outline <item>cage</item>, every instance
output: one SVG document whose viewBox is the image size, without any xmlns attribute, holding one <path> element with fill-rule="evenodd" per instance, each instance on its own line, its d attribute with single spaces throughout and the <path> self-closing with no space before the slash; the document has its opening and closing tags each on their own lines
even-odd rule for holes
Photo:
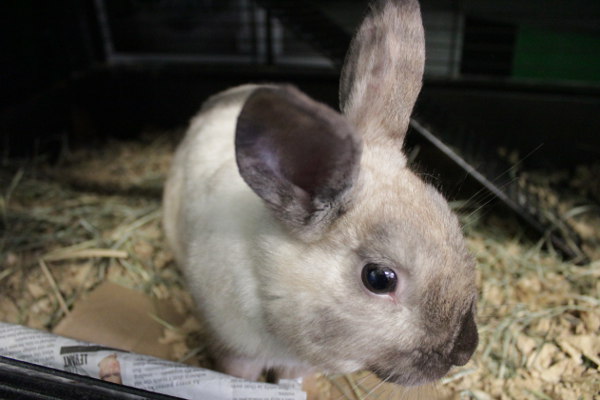
<svg viewBox="0 0 600 400">
<path fill-rule="evenodd" d="M 0 3 L 0 30 L 6 60 L 0 66 L 3 94 L 0 104 L 3 211 L 0 282 L 5 288 L 21 263 L 31 270 L 37 258 L 48 251 L 43 241 L 29 242 L 19 230 L 33 200 L 13 209 L 9 199 L 24 177 L 37 175 L 27 166 L 42 162 L 57 165 L 78 149 L 99 149 L 114 141 L 143 141 L 145 131 L 166 131 L 184 127 L 209 95 L 246 82 L 291 82 L 313 97 L 336 108 L 339 73 L 352 34 L 369 5 L 364 0 L 58 0 L 51 2 L 24 0 Z M 481 211 L 481 204 L 505 217 L 515 215 L 528 227 L 526 234 L 560 255 L 560 262 L 582 264 L 587 273 L 547 269 L 552 274 L 579 282 L 574 296 L 591 299 L 596 289 L 581 284 L 586 276 L 597 277 L 598 239 L 596 223 L 600 197 L 597 177 L 600 146 L 600 3 L 592 1 L 421 0 L 426 37 L 425 82 L 414 113 L 407 145 L 412 163 L 458 204 L 465 198 L 479 200 L 479 204 L 466 206 L 467 216 Z M 163 176 L 154 172 L 148 186 L 82 179 L 61 170 L 53 175 L 42 172 L 40 180 L 61 178 L 69 187 L 94 193 L 139 196 L 159 201 Z M 597 368 L 597 355 L 557 341 L 556 347 L 589 369 Z M 583 320 L 581 315 L 597 315 L 597 303 L 577 299 L 587 305 L 565 311 L 571 320 Z M 49 237 L 57 218 L 49 218 L 32 233 L 34 238 Z M 508 369 L 518 376 L 518 367 L 500 364 L 494 378 L 507 380 Z M 89 241 L 102 237 L 94 226 L 78 227 Z M 105 158 L 88 167 L 97 174 L 111 159 Z M 575 193 L 567 206 L 558 201 L 564 192 Z M 52 328 L 61 314 L 56 304 L 54 318 L 42 325 Z M 106 170 L 114 177 L 128 168 Z M 31 367 L 14 366 L 17 375 Z M 515 332 L 505 343 L 521 340 Z M 545 270 L 537 265 L 531 268 L 543 276 Z M 62 238 L 52 246 L 72 244 Z M 596 326 L 590 316 L 585 329 Z M 42 220 L 33 210 L 29 219 Z M 539 392 L 552 398 L 546 386 Z M 585 374 L 586 386 L 592 380 Z"/>
</svg>

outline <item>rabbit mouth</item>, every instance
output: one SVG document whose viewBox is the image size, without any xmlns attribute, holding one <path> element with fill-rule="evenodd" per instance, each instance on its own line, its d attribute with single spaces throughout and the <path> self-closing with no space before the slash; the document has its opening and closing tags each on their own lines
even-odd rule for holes
<svg viewBox="0 0 600 400">
<path fill-rule="evenodd" d="M 449 370 L 451 366 L 445 367 L 438 366 L 436 368 L 428 370 L 422 370 L 404 371 L 400 374 L 396 373 L 380 373 L 383 371 L 371 371 L 380 379 L 386 382 L 406 386 L 419 386 L 442 378 Z"/>
<path fill-rule="evenodd" d="M 373 372 L 381 380 L 406 386 L 416 386 L 440 379 L 449 371 L 453 364 L 448 358 L 437 352 L 424 352 L 419 350 L 400 354 L 396 353 L 396 357 L 387 357 L 387 361 L 392 363 L 383 365 L 381 362 L 377 364 L 368 369 Z"/>
</svg>

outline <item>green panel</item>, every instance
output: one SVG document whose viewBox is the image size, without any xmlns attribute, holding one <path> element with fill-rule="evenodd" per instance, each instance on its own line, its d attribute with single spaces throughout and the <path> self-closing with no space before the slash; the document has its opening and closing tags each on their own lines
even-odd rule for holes
<svg viewBox="0 0 600 400">
<path fill-rule="evenodd" d="M 554 31 L 524 26 L 520 26 L 518 33 L 513 68 L 513 77 L 548 79 L 591 81 L 600 82 L 600 35 L 596 35 L 580 33 Z"/>
</svg>

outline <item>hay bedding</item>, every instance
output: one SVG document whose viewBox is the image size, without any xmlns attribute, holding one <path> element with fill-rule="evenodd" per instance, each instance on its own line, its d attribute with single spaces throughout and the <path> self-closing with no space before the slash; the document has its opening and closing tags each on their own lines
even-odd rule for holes
<svg viewBox="0 0 600 400">
<path fill-rule="evenodd" d="M 201 325 L 192 315 L 192 303 L 170 254 L 164 246 L 160 223 L 160 190 L 178 134 L 148 135 L 137 142 L 113 142 L 101 149 L 82 151 L 67 155 L 54 167 L 40 160 L 23 165 L 7 160 L 0 172 L 0 210 L 4 231 L 0 239 L 0 320 L 50 331 L 85 294 L 106 279 L 162 299 L 170 299 L 182 313 L 189 315 L 185 323 L 176 329 L 165 325 L 162 341 L 171 344 L 173 359 L 204 366 Z M 478 211 L 462 211 L 469 244 L 479 263 L 479 322 L 481 342 L 473 361 L 454 371 L 432 388 L 403 390 L 391 385 L 382 385 L 366 374 L 316 379 L 316 398 L 372 398 L 509 399 L 593 399 L 600 392 L 600 245 L 600 213 L 597 207 L 582 206 L 578 194 L 586 190 L 586 169 L 580 169 L 572 183 L 579 188 L 560 207 L 584 237 L 593 261 L 582 268 L 562 261 L 559 257 L 524 238 L 515 220 L 480 215 Z"/>
</svg>

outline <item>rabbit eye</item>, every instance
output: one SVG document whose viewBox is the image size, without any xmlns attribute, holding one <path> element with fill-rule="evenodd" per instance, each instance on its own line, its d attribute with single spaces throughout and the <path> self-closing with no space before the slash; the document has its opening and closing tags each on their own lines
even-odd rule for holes
<svg viewBox="0 0 600 400">
<path fill-rule="evenodd" d="M 397 284 L 397 276 L 393 269 L 372 263 L 364 265 L 362 272 L 362 279 L 363 283 L 368 290 L 376 294 L 380 294 L 389 293 L 395 291 Z"/>
</svg>

